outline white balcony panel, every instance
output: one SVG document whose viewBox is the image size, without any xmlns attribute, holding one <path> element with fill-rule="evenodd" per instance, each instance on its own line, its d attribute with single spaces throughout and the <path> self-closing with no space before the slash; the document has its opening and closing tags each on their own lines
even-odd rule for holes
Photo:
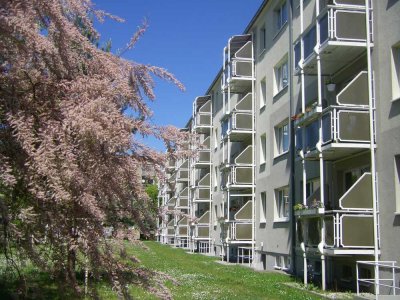
<svg viewBox="0 0 400 300">
<path fill-rule="evenodd" d="M 252 224 L 250 223 L 232 223 L 231 226 L 231 238 L 232 240 L 241 241 L 248 241 L 252 239 Z"/>
<path fill-rule="evenodd" d="M 337 98 L 337 103 L 340 105 L 354 105 L 367 106 L 369 105 L 368 88 L 368 74 L 366 71 L 362 71 L 338 93 Z"/>
<path fill-rule="evenodd" d="M 235 167 L 233 170 L 233 177 L 232 184 L 245 185 L 253 184 L 252 183 L 252 176 L 253 168 L 251 167 Z"/>
<path fill-rule="evenodd" d="M 197 238 L 209 238 L 209 229 L 208 225 L 207 227 L 203 226 L 205 227 L 198 226 L 197 229 Z"/>
<path fill-rule="evenodd" d="M 374 246 L 374 236 L 373 215 L 369 216 L 349 215 L 344 214 L 340 217 L 341 219 L 341 235 L 340 242 L 342 247 L 349 248 L 369 248 Z"/>
<path fill-rule="evenodd" d="M 253 42 L 249 41 L 245 43 L 240 49 L 235 52 L 234 57 L 238 59 L 251 59 L 252 57 L 252 43 Z"/>
<path fill-rule="evenodd" d="M 252 155 L 253 157 L 253 148 L 252 146 L 248 146 L 234 159 L 235 164 L 240 165 L 246 164 L 247 165 L 252 164 L 253 162 Z"/>
<path fill-rule="evenodd" d="M 199 110 L 200 113 L 211 113 L 211 100 L 209 100 L 201 106 Z"/>
<path fill-rule="evenodd" d="M 252 201 L 248 201 L 242 208 L 240 208 L 238 212 L 234 215 L 234 219 L 237 220 L 251 220 L 252 218 Z"/>
<path fill-rule="evenodd" d="M 251 78 L 252 76 L 252 66 L 253 66 L 251 61 L 246 61 L 234 60 L 232 63 L 232 74 L 231 74 L 233 78 L 239 77 L 240 78 L 242 77 L 247 78 Z"/>
<path fill-rule="evenodd" d="M 210 189 L 208 188 L 198 188 L 195 195 L 196 195 L 194 201 L 210 201 Z"/>
<path fill-rule="evenodd" d="M 199 180 L 197 185 L 200 186 L 205 186 L 209 187 L 210 185 L 210 173 L 208 173 Z"/>
<path fill-rule="evenodd" d="M 238 111 L 252 111 L 252 93 L 248 93 L 242 98 L 241 98 L 235 106 L 235 110 Z"/>
<path fill-rule="evenodd" d="M 339 200 L 340 206 L 343 209 L 366 210 L 373 210 L 372 184 L 372 177 L 371 173 L 364 173 Z"/>
<path fill-rule="evenodd" d="M 198 224 L 209 224 L 210 222 L 210 215 L 209 211 L 205 212 L 198 220 Z"/>
</svg>

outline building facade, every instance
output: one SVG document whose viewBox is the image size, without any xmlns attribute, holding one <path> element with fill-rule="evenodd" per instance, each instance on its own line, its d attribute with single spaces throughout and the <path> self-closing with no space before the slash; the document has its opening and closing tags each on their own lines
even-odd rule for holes
<svg viewBox="0 0 400 300">
<path fill-rule="evenodd" d="M 159 241 L 215 256 L 230 262 L 247 263 L 258 270 L 280 270 L 296 274 L 307 283 L 319 284 L 323 288 L 365 291 L 380 294 L 399 294 L 399 268 L 395 265 L 400 259 L 400 90 L 400 2 L 371 0 L 265 0 L 242 34 L 231 37 L 223 51 L 223 66 L 203 96 L 196 98 L 193 104 L 193 113 L 186 127 L 198 137 L 192 148 L 197 155 L 165 169 L 169 176 L 160 190 L 160 206 L 180 212 L 160 222 Z M 183 191 L 185 205 L 181 205 L 179 191 Z M 177 176 L 186 169 L 184 180 Z"/>
</svg>

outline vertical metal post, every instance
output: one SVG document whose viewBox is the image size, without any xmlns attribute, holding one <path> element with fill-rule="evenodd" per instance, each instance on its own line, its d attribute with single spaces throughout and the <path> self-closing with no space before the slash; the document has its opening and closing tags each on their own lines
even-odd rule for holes
<svg viewBox="0 0 400 300">
<path fill-rule="evenodd" d="M 375 291 L 376 295 L 379 295 L 379 268 L 378 264 L 379 262 L 378 227 L 378 197 L 376 191 L 376 172 L 375 149 L 375 138 L 374 140 L 375 132 L 374 119 L 375 105 L 373 100 L 372 73 L 373 72 L 372 65 L 371 51 L 370 18 L 370 5 L 369 0 L 365 0 L 366 14 L 366 30 L 367 52 L 368 85 L 369 110 L 370 118 L 370 145 L 371 163 L 372 185 L 373 207 L 374 236 L 374 248 L 375 270 Z"/>
</svg>

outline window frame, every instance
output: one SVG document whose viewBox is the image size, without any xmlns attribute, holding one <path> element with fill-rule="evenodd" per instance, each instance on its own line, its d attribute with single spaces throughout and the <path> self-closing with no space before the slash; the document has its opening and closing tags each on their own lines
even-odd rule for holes
<svg viewBox="0 0 400 300">
<path fill-rule="evenodd" d="M 283 1 L 276 7 L 275 12 L 275 16 L 276 20 L 275 21 L 276 31 L 279 32 L 288 22 L 288 11 L 287 0 Z"/>
<path fill-rule="evenodd" d="M 267 102 L 267 98 L 266 94 L 267 94 L 266 76 L 265 76 L 260 80 L 259 89 L 259 98 L 260 110 L 264 108 L 265 107 Z"/>
<path fill-rule="evenodd" d="M 392 101 L 400 100 L 400 42 L 398 42 L 398 43 L 392 46 L 391 49 L 391 75 L 392 95 Z"/>
<path fill-rule="evenodd" d="M 259 29 L 259 48 L 258 46 L 259 51 L 259 55 L 261 55 L 265 52 L 266 48 L 266 26 L 264 23 Z"/>
<path fill-rule="evenodd" d="M 285 154 L 289 152 L 290 146 L 290 139 L 289 124 L 288 120 L 286 120 L 275 127 L 275 157 L 277 157 Z M 287 139 L 286 144 L 284 138 L 286 135 Z M 286 128 L 286 130 L 283 129 Z"/>
<path fill-rule="evenodd" d="M 260 143 L 259 148 L 260 152 L 259 159 L 259 164 L 260 166 L 266 164 L 267 158 L 267 144 L 266 139 L 267 141 L 266 134 L 266 133 L 261 134 L 259 139 Z"/>
<path fill-rule="evenodd" d="M 289 190 L 289 186 L 285 186 L 275 190 L 275 213 L 274 222 L 289 222 L 290 218 L 290 209 Z"/>
<path fill-rule="evenodd" d="M 267 211 L 266 204 L 267 206 L 266 199 L 267 199 L 266 195 L 266 191 L 264 191 L 260 193 L 260 223 L 266 223 L 267 219 L 267 214 L 266 216 Z"/>
<path fill-rule="evenodd" d="M 394 193 L 395 197 L 395 213 L 396 215 L 400 215 L 400 154 L 398 154 L 394 156 L 394 179 L 395 189 Z"/>
<path fill-rule="evenodd" d="M 289 84 L 289 78 L 288 61 L 288 57 L 286 54 L 285 56 L 274 68 L 274 96 L 278 95 L 278 94 L 286 88 Z"/>
</svg>

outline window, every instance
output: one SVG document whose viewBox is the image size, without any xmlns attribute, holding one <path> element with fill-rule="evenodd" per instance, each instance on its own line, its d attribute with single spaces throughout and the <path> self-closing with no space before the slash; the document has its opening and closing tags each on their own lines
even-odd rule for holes
<svg viewBox="0 0 400 300">
<path fill-rule="evenodd" d="M 290 257 L 287 255 L 276 255 L 275 258 L 275 263 L 274 267 L 275 269 L 288 270 L 290 269 Z"/>
<path fill-rule="evenodd" d="M 259 54 L 261 54 L 266 48 L 266 29 L 264 24 L 260 29 L 259 32 Z"/>
<path fill-rule="evenodd" d="M 391 67 L 392 87 L 392 100 L 395 100 L 400 99 L 400 43 L 393 47 L 392 48 Z"/>
<path fill-rule="evenodd" d="M 395 191 L 396 209 L 396 213 L 400 214 L 400 155 L 396 155 L 395 158 L 394 164 L 394 169 L 395 175 L 394 173 L 395 187 Z"/>
<path fill-rule="evenodd" d="M 266 134 L 264 134 L 260 136 L 260 165 L 264 164 L 266 161 Z"/>
<path fill-rule="evenodd" d="M 299 64 L 301 57 L 301 42 L 299 41 L 295 44 L 294 49 L 294 69 L 298 69 L 299 67 L 298 63 Z"/>
<path fill-rule="evenodd" d="M 284 124 L 279 126 L 275 128 L 276 142 L 276 155 L 280 155 L 284 153 L 288 152 L 289 146 L 289 127 L 288 122 Z"/>
<path fill-rule="evenodd" d="M 278 31 L 287 23 L 288 19 L 288 15 L 287 4 L 285 0 L 275 11 L 276 21 L 276 26 Z"/>
<path fill-rule="evenodd" d="M 275 192 L 276 202 L 275 221 L 278 221 L 285 222 L 289 220 L 289 190 L 288 186 L 283 188 L 277 189 Z"/>
<path fill-rule="evenodd" d="M 260 109 L 264 107 L 266 104 L 266 91 L 267 93 L 266 86 L 266 79 L 265 77 L 261 80 L 260 84 L 259 99 L 260 105 Z"/>
<path fill-rule="evenodd" d="M 288 65 L 287 56 L 285 59 L 274 68 L 274 89 L 275 95 L 277 94 L 285 88 L 288 84 Z"/>
<path fill-rule="evenodd" d="M 214 179 L 213 177 L 214 181 L 214 188 L 216 191 L 218 184 L 218 168 L 216 165 L 214 168 Z"/>
<path fill-rule="evenodd" d="M 266 221 L 266 192 L 261 192 L 260 197 L 260 223 L 265 223 Z"/>
<path fill-rule="evenodd" d="M 218 147 L 218 128 L 215 128 L 214 133 L 214 149 L 217 149 Z"/>
</svg>

